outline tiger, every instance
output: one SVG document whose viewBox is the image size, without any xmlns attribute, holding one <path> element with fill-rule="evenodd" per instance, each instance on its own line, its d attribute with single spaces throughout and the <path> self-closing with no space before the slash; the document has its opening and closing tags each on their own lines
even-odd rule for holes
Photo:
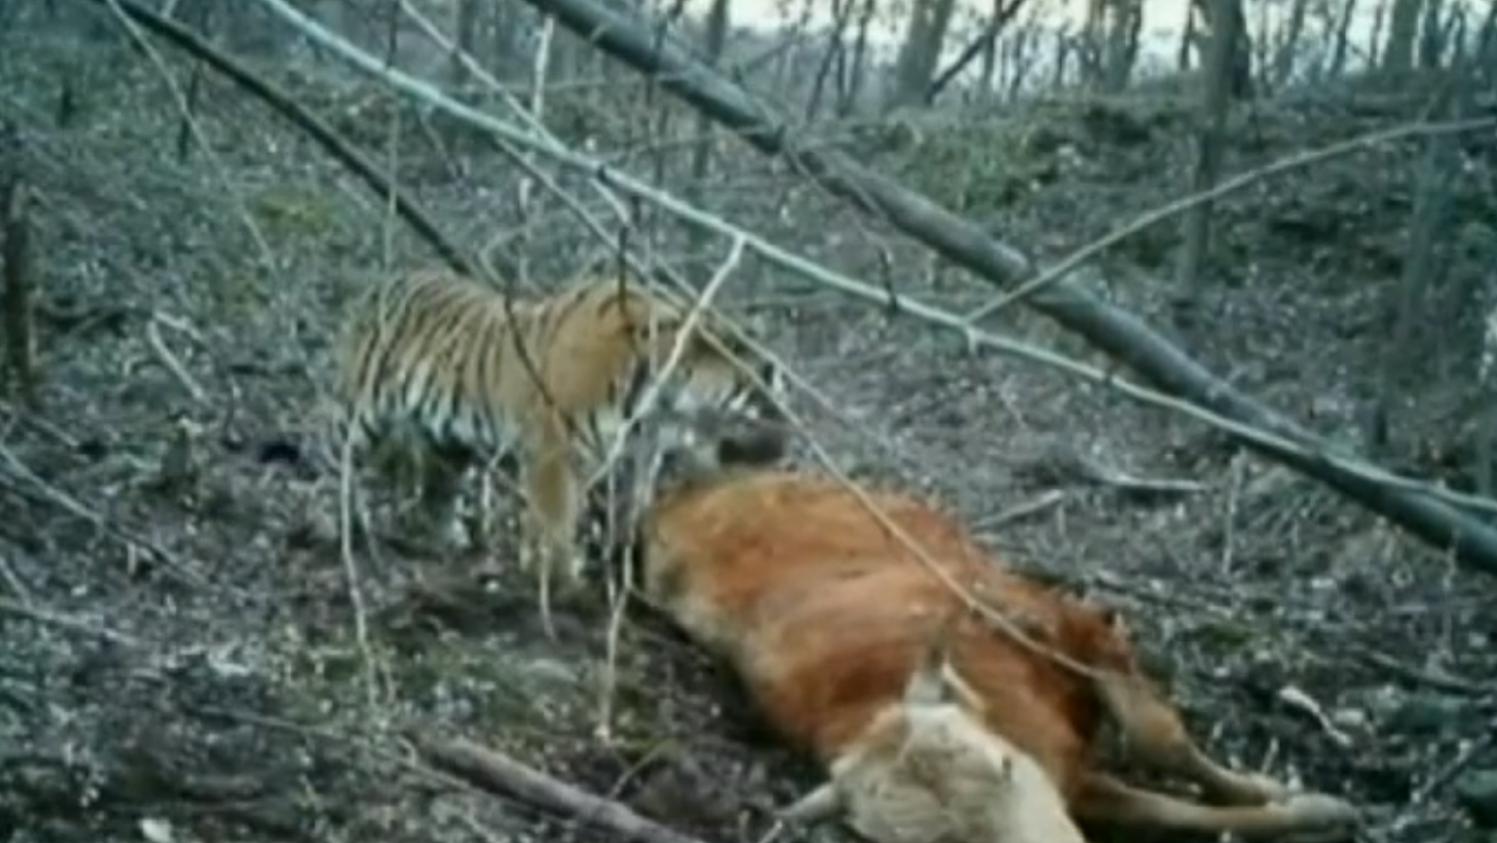
<svg viewBox="0 0 1497 843">
<path fill-rule="evenodd" d="M 622 426 L 642 409 L 650 410 L 627 432 L 632 458 L 643 463 L 626 495 L 649 495 L 662 453 L 684 446 L 714 448 L 710 431 L 734 416 L 779 424 L 783 386 L 780 366 L 731 339 L 711 310 L 702 309 L 666 381 L 654 384 L 674 349 L 689 311 L 638 285 L 599 275 L 588 275 L 550 295 L 523 299 L 446 270 L 420 270 L 390 276 L 356 300 L 338 340 L 334 401 L 334 436 L 348 455 L 373 452 L 378 469 L 414 480 L 419 501 L 416 528 L 448 546 L 466 541 L 456 508 L 468 469 L 510 457 L 517 465 L 525 504 L 520 521 L 520 569 L 538 568 L 543 590 L 558 573 L 566 590 L 579 584 L 586 559 L 576 540 L 581 518 L 587 515 L 585 496 Z M 756 462 L 774 461 L 783 451 L 781 438 L 750 456 Z M 640 407 L 650 389 L 656 390 L 652 408 Z"/>
</svg>

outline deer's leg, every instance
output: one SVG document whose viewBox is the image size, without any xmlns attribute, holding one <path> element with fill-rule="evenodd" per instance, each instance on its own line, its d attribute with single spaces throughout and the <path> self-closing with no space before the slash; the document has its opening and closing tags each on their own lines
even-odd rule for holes
<svg viewBox="0 0 1497 843">
<path fill-rule="evenodd" d="M 1284 785 L 1269 777 L 1233 771 L 1212 760 L 1190 737 L 1176 709 L 1163 700 L 1157 690 L 1141 676 L 1113 674 L 1099 682 L 1101 695 L 1126 738 L 1130 756 L 1161 771 L 1177 775 L 1200 784 L 1214 799 L 1233 805 L 1257 805 L 1286 798 L 1291 792 Z"/>
<path fill-rule="evenodd" d="M 1294 833 L 1351 830 L 1358 820 L 1358 813 L 1351 805 L 1333 797 L 1317 794 L 1300 794 L 1281 802 L 1258 805 L 1209 806 L 1130 786 L 1104 774 L 1091 774 L 1072 807 L 1080 820 L 1144 829 L 1208 834 L 1230 832 L 1251 838 L 1270 837 Z"/>
</svg>

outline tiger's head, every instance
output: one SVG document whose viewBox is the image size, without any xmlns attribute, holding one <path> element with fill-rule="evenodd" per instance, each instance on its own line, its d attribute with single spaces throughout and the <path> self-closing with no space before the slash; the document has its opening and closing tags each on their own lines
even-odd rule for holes
<svg viewBox="0 0 1497 843">
<path fill-rule="evenodd" d="M 725 457 L 734 462 L 771 462 L 783 455 L 789 440 L 774 443 L 773 431 L 787 432 L 783 403 L 785 394 L 783 374 L 778 364 L 754 349 L 748 333 L 737 330 L 710 308 L 696 313 L 636 287 L 621 292 L 616 286 L 609 294 L 639 364 L 632 371 L 622 404 L 628 414 L 645 409 L 667 426 L 696 432 L 672 444 L 678 447 L 700 445 L 724 435 Z M 742 423 L 757 424 L 751 440 L 741 439 Z M 641 407 L 651 389 L 656 391 L 649 409 Z"/>
</svg>

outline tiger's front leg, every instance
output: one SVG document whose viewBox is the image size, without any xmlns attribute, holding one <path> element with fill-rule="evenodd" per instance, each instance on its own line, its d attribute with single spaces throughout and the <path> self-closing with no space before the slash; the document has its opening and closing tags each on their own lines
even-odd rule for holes
<svg viewBox="0 0 1497 843">
<path fill-rule="evenodd" d="M 526 486 L 529 500 L 524 519 L 520 562 L 523 570 L 529 571 L 538 567 L 538 574 L 549 584 L 560 574 L 562 589 L 569 590 L 580 582 L 584 560 L 575 539 L 576 524 L 580 507 L 578 483 L 564 447 L 549 447 L 535 454 L 527 473 Z"/>
</svg>

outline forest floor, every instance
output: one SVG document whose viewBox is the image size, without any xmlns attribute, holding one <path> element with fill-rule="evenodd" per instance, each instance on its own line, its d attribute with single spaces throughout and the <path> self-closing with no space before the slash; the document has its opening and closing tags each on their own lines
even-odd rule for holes
<svg viewBox="0 0 1497 843">
<path fill-rule="evenodd" d="M 557 643 L 540 634 L 531 585 L 515 576 L 505 545 L 471 561 L 419 558 L 383 541 L 357 547 L 378 684 L 370 700 L 336 530 L 336 481 L 304 458 L 338 320 L 351 295 L 385 271 L 435 262 L 428 250 L 307 139 L 220 79 L 204 75 L 195 96 L 201 139 L 181 145 L 176 96 L 150 58 L 117 45 L 0 34 L 0 111 L 17 125 L 33 209 L 41 399 L 37 413 L 0 406 L 0 840 L 582 840 L 607 837 L 584 823 L 462 787 L 423 766 L 408 736 L 465 736 L 708 841 L 757 840 L 767 812 L 815 784 L 817 772 L 764 736 L 725 673 L 657 619 L 634 612 L 622 627 L 609 735 L 598 732 L 607 647 L 601 624 L 563 616 Z M 811 432 L 856 478 L 922 491 L 962 517 L 1006 560 L 1120 608 L 1195 732 L 1217 757 L 1353 800 L 1368 810 L 1361 841 L 1484 841 L 1456 794 L 1475 771 L 1497 769 L 1497 590 L 1492 579 L 1462 568 L 1323 487 L 1246 453 L 1198 424 L 1015 359 L 970 352 L 957 337 L 749 261 L 726 291 L 729 312 L 750 317 L 772 347 L 837 413 L 798 393 Z M 1250 187 L 1220 206 L 1211 276 L 1184 296 L 1170 282 L 1177 226 L 1156 226 L 1106 254 L 1096 291 L 1169 333 L 1240 388 L 1335 439 L 1359 444 L 1390 342 L 1379 308 L 1399 279 L 1423 141 L 1387 143 Z M 1125 100 L 1054 101 L 859 143 L 876 166 L 1048 260 L 1177 195 L 1192 119 L 1183 100 L 1142 94 Z M 492 152 L 376 89 L 306 60 L 263 66 L 396 170 L 452 238 L 475 249 L 514 225 L 515 169 Z M 739 223 L 813 258 L 954 311 L 973 307 L 995 292 L 737 145 L 725 144 L 702 202 Z M 1395 467 L 1451 471 L 1480 347 L 1480 316 L 1435 299 L 1417 326 L 1394 392 Z M 1415 102 L 1351 90 L 1256 106 L 1236 117 L 1228 165 L 1235 171 L 1417 117 Z M 1497 148 L 1490 137 L 1453 142 L 1470 175 L 1454 186 L 1445 288 L 1487 284 L 1497 241 Z M 541 284 L 575 271 L 597 245 L 552 201 L 522 246 Z M 1100 363 L 1096 353 L 1030 314 L 999 316 L 994 328 Z M 693 256 L 689 239 L 662 226 L 652 254 L 702 270 L 727 251 L 720 241 Z M 1143 494 L 1098 480 L 1086 467 L 1201 484 L 1190 494 Z M 657 165 L 651 148 L 591 124 L 603 148 L 642 174 Z M 187 90 L 190 65 L 165 56 L 174 80 Z M 667 178 L 687 172 L 679 154 L 661 163 Z M 811 836 L 852 839 L 830 826 Z"/>
</svg>

